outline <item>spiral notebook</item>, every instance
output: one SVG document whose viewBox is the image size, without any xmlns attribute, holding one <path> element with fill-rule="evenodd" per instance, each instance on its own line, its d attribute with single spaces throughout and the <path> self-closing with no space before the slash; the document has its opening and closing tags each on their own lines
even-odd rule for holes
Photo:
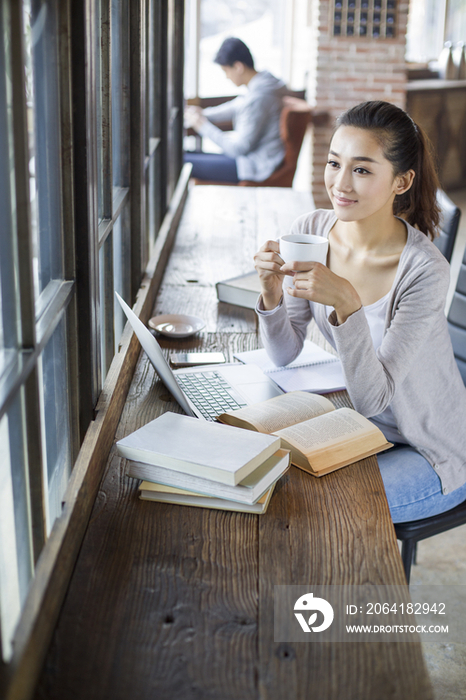
<svg viewBox="0 0 466 700">
<path fill-rule="evenodd" d="M 296 359 L 285 367 L 277 367 L 269 357 L 265 349 L 237 353 L 233 356 L 244 363 L 257 365 L 285 392 L 300 390 L 321 394 L 346 389 L 342 366 L 339 358 L 326 351 L 311 341 L 306 340 L 302 351 Z"/>
</svg>

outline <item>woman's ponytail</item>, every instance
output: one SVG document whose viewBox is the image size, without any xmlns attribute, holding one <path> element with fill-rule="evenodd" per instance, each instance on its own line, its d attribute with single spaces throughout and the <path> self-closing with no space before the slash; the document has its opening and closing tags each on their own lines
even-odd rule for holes
<svg viewBox="0 0 466 700">
<path fill-rule="evenodd" d="M 417 137 L 419 142 L 418 163 L 414 169 L 416 174 L 411 188 L 403 194 L 396 197 L 394 203 L 394 214 L 402 217 L 409 223 L 433 239 L 438 235 L 440 211 L 437 201 L 437 191 L 439 187 L 439 183 L 429 140 L 427 135 L 416 125 Z"/>
</svg>

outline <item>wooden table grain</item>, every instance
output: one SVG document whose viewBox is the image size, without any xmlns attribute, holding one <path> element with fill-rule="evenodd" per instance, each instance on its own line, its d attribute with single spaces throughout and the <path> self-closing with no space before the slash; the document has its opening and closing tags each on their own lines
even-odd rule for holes
<svg viewBox="0 0 466 700">
<path fill-rule="evenodd" d="M 273 635 L 273 588 L 279 584 L 404 584 L 405 579 L 376 458 L 367 459 L 318 480 L 294 467 L 279 481 L 268 510 L 263 516 L 139 501 L 136 481 L 124 476 L 125 464 L 113 448 L 37 691 L 35 700 L 206 700 L 428 700 L 433 697 L 419 643 L 275 643 Z M 262 240 L 281 236 L 295 217 L 313 206 L 308 195 L 287 190 L 219 187 L 197 187 L 191 190 L 154 313 L 185 312 L 205 317 L 205 331 L 191 339 L 174 341 L 160 339 L 164 351 L 189 348 L 224 351 L 229 359 L 233 352 L 260 346 L 254 312 L 216 303 L 215 281 L 249 271 L 253 252 Z M 119 439 L 167 410 L 182 412 L 141 354 L 115 440 Z M 330 396 L 338 406 L 349 402 L 344 391 Z"/>
</svg>

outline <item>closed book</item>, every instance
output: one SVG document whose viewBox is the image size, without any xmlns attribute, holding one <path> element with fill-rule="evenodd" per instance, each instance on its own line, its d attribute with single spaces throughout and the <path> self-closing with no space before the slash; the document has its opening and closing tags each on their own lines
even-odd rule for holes
<svg viewBox="0 0 466 700">
<path fill-rule="evenodd" d="M 219 424 L 171 412 L 167 412 L 116 443 L 120 455 L 128 459 L 154 465 L 235 486 L 240 482 L 280 448 L 280 438 L 273 436 L 244 431 L 239 428 Z"/>
<path fill-rule="evenodd" d="M 139 497 L 143 500 L 148 500 L 160 502 L 166 502 L 174 504 L 241 512 L 259 514 L 264 514 L 268 506 L 274 489 L 274 484 L 269 488 L 259 501 L 254 504 L 243 504 L 236 502 L 205 495 L 200 495 L 194 492 L 189 491 L 145 481 L 143 481 L 139 488 Z"/>
<path fill-rule="evenodd" d="M 212 496 L 251 505 L 258 501 L 264 494 L 288 469 L 290 461 L 290 451 L 281 449 L 267 459 L 238 485 L 233 486 L 191 475 L 156 466 L 129 460 L 126 472 L 128 476 L 186 490 L 200 494 Z"/>
<path fill-rule="evenodd" d="M 261 292 L 261 288 L 258 273 L 254 271 L 243 275 L 225 280 L 216 283 L 217 297 L 221 301 L 247 308 L 255 309 L 258 297 Z"/>
</svg>

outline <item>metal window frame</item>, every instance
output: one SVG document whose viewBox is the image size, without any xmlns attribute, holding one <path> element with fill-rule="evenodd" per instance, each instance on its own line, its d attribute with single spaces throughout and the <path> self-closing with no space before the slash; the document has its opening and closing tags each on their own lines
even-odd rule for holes
<svg viewBox="0 0 466 700">
<path fill-rule="evenodd" d="M 19 394 L 23 397 L 31 520 L 32 566 L 37 568 L 14 640 L 14 654 L 11 664 L 0 664 L 0 687 L 6 687 L 6 678 L 13 678 L 11 686 L 22 688 L 26 676 L 31 692 L 69 579 L 91 509 L 130 378 L 139 351 L 136 341 L 125 332 L 125 357 L 119 351 L 113 359 L 105 391 L 101 392 L 99 282 L 99 250 L 110 243 L 114 225 L 120 217 L 130 218 L 131 240 L 122 241 L 125 261 L 131 248 L 130 303 L 137 296 L 145 320 L 149 316 L 187 192 L 189 173 L 185 167 L 176 190 L 174 186 L 181 172 L 182 138 L 183 0 L 146 0 L 129 2 L 129 84 L 131 88 L 128 160 L 124 187 L 107 189 L 106 217 L 99 223 L 97 180 L 96 39 L 95 0 L 58 0 L 60 128 L 61 132 L 60 173 L 64 278 L 53 282 L 41 300 L 40 316 L 35 308 L 32 268 L 33 251 L 29 199 L 27 115 L 25 93 L 22 3 L 18 0 L 6 0 L 11 12 L 11 42 L 14 124 L 13 135 L 16 191 L 18 267 L 21 346 L 14 359 L 0 375 L 0 418 Z M 41 355 L 57 326 L 64 318 L 66 323 L 71 425 L 72 459 L 76 462 L 62 504 L 62 516 L 56 520 L 47 539 L 46 505 L 40 400 L 39 365 Z M 150 139 L 146 98 L 148 29 L 153 32 L 155 47 L 153 71 L 155 102 L 153 134 Z M 155 181 L 150 181 L 151 194 L 157 201 L 156 231 L 148 231 L 146 181 L 151 162 L 157 162 Z M 172 76 L 167 77 L 168 26 L 176 35 L 172 42 Z M 168 115 L 168 83 L 180 114 L 170 122 Z M 108 27 L 106 80 L 111 89 L 110 60 L 111 28 Z M 111 148 L 108 144 L 104 163 L 108 180 L 112 176 Z M 110 0 L 102 1 L 110 20 Z M 110 115 L 111 91 L 105 113 Z M 111 120 L 106 140 L 111 144 Z M 168 208 L 169 193 L 174 193 Z"/>
<path fill-rule="evenodd" d="M 46 539 L 46 485 L 43 477 L 39 378 L 38 373 L 38 362 L 46 345 L 64 314 L 70 313 L 70 329 L 76 327 L 73 322 L 74 306 L 71 302 L 74 294 L 74 251 L 72 243 L 65 234 L 64 218 L 73 229 L 73 203 L 71 182 L 68 164 L 73 155 L 69 150 L 69 125 L 71 114 L 71 93 L 63 88 L 69 84 L 69 31 L 60 31 L 68 25 L 69 2 L 57 3 L 58 18 L 58 48 L 60 56 L 59 112 L 61 147 L 62 156 L 59 175 L 62 216 L 59 233 L 63 251 L 63 279 L 49 284 L 43 296 L 39 318 L 35 307 L 32 268 L 33 252 L 29 193 L 27 115 L 24 70 L 23 20 L 21 3 L 11 2 L 11 32 L 17 40 L 11 42 L 13 81 L 13 135 L 15 159 L 15 175 L 19 280 L 21 321 L 21 338 L 22 370 L 10 384 L 0 408 L 0 417 L 7 409 L 21 385 L 25 387 L 25 425 L 27 433 L 27 460 L 29 473 L 30 501 L 32 524 L 34 562 L 38 559 Z M 77 410 L 77 398 L 69 402 L 71 447 L 71 460 L 75 459 L 78 449 L 77 431 L 73 431 L 73 418 Z M 71 330 L 67 340 L 68 382 L 74 373 L 76 338 Z"/>
<path fill-rule="evenodd" d="M 70 126 L 72 112 L 69 69 L 70 28 L 68 0 L 57 4 L 57 37 L 60 67 L 57 104 L 60 127 L 60 162 L 57 177 L 58 187 L 57 194 L 62 205 L 62 213 L 58 233 L 63 252 L 63 279 L 50 282 L 41 296 L 39 305 L 35 304 L 33 278 L 33 245 L 31 227 L 28 132 L 24 62 L 25 52 L 22 3 L 11 1 L 6 5 L 10 23 L 11 38 L 9 45 L 11 68 L 12 108 L 13 114 L 11 135 L 14 157 L 14 169 L 16 225 L 11 231 L 11 244 L 16 250 L 19 303 L 19 346 L 11 352 L 15 358 L 2 372 L 0 378 L 0 419 L 15 405 L 21 405 L 21 415 L 17 416 L 15 430 L 25 437 L 23 447 L 25 470 L 23 487 L 28 511 L 28 538 L 31 561 L 31 575 L 46 542 L 47 526 L 48 494 L 43 462 L 43 430 L 40 403 L 41 390 L 39 365 L 45 348 L 60 321 L 66 316 L 68 328 L 66 354 L 68 387 L 72 377 L 76 375 L 76 348 L 74 295 L 74 242 L 66 236 L 64 222 L 73 230 L 72 152 L 70 148 Z M 72 391 L 67 391 L 70 429 L 70 458 L 73 462 L 78 452 L 77 430 L 72 430 L 77 412 L 78 399 Z"/>
</svg>

